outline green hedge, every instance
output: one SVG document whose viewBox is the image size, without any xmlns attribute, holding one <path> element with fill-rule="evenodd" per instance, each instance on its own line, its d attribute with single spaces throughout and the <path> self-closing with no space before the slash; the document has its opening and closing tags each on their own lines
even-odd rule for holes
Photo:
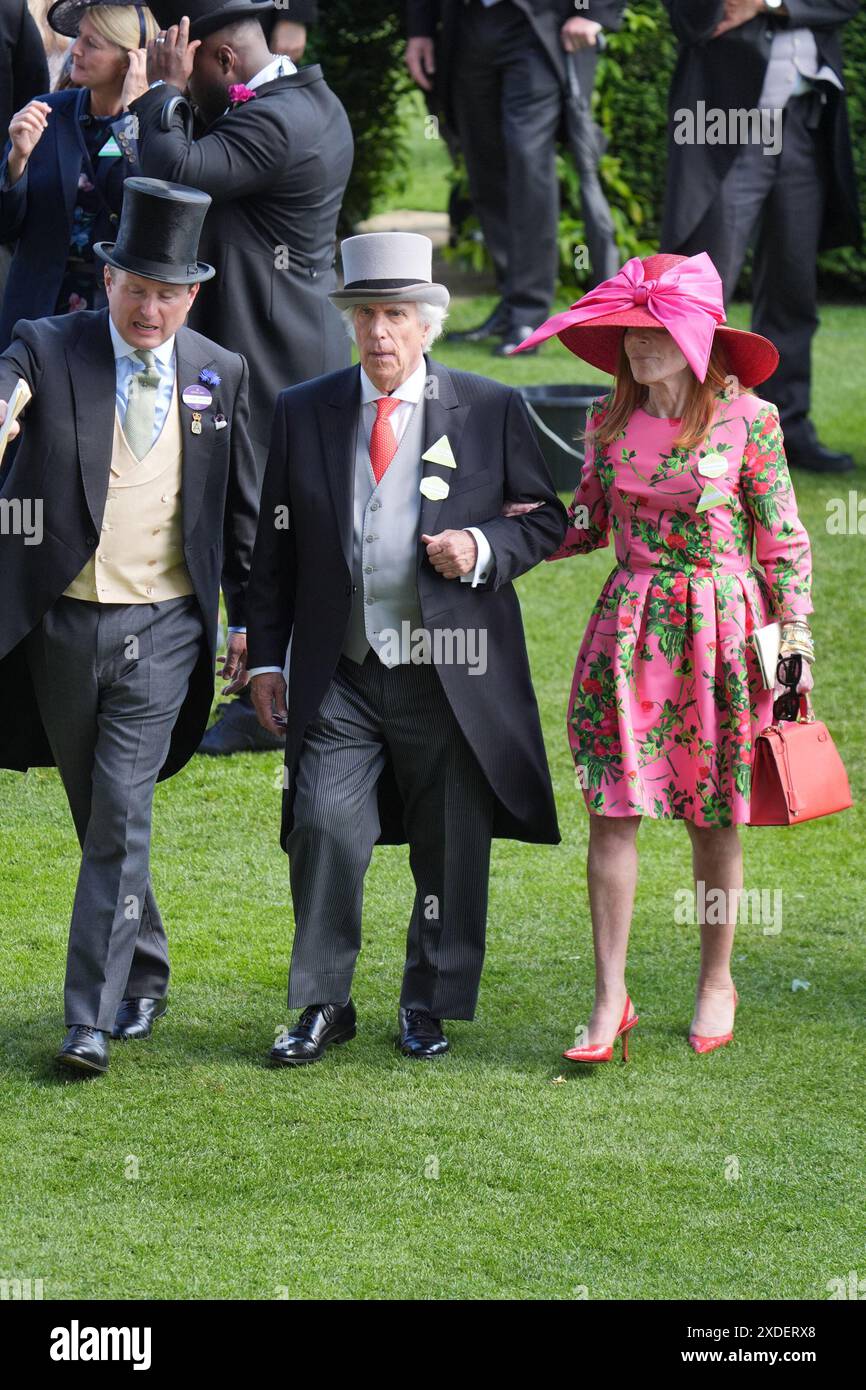
<svg viewBox="0 0 866 1390">
<path fill-rule="evenodd" d="M 328 0 L 319 10 L 320 21 L 312 27 L 303 63 L 321 62 L 329 84 L 343 101 L 352 124 L 355 140 L 354 166 L 342 210 L 339 235 L 349 235 L 356 224 L 367 217 L 378 200 L 397 180 L 407 154 L 400 107 L 403 95 L 415 86 L 405 66 L 405 27 L 401 6 L 390 0 Z"/>
</svg>

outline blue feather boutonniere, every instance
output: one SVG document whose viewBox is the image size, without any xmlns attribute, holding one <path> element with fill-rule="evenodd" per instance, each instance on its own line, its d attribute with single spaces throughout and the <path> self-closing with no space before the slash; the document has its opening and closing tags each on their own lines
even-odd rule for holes
<svg viewBox="0 0 866 1390">
<path fill-rule="evenodd" d="M 203 368 L 200 372 L 199 379 L 202 384 L 210 388 L 215 388 L 221 384 L 221 379 L 218 373 L 208 368 Z"/>
</svg>

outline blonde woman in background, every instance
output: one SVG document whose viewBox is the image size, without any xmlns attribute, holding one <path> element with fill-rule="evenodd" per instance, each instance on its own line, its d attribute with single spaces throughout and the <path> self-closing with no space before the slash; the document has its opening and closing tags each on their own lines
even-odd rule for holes
<svg viewBox="0 0 866 1390">
<path fill-rule="evenodd" d="M 60 0 L 48 11 L 48 23 L 56 33 L 74 38 L 71 48 L 71 89 L 49 93 L 30 102 L 12 117 L 0 178 L 0 240 L 19 242 L 8 277 L 0 319 L 0 350 L 10 342 L 15 321 L 104 306 L 104 290 L 92 249 L 94 242 L 115 240 L 126 177 L 140 172 L 132 122 L 126 114 L 131 50 L 142 49 L 160 31 L 148 7 L 119 0 Z"/>
</svg>

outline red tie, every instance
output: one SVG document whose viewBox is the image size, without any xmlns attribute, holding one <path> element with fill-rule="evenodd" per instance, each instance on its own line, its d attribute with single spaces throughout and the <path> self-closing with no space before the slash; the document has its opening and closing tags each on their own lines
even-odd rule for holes
<svg viewBox="0 0 866 1390">
<path fill-rule="evenodd" d="M 401 402 L 399 398 L 392 396 L 384 396 L 376 399 L 377 416 L 372 428 L 370 444 L 370 453 L 372 469 L 377 485 L 383 477 L 397 450 L 396 438 L 389 417 Z"/>
</svg>

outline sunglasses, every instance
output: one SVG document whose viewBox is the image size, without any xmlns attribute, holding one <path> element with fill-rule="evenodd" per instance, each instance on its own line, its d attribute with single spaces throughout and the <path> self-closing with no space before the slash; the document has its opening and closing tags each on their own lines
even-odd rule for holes
<svg viewBox="0 0 866 1390">
<path fill-rule="evenodd" d="M 777 681 L 786 688 L 774 703 L 773 716 L 775 721 L 795 721 L 799 715 L 800 705 L 800 697 L 796 690 L 801 679 L 803 658 L 799 653 L 786 657 L 780 658 L 777 667 Z"/>
</svg>

